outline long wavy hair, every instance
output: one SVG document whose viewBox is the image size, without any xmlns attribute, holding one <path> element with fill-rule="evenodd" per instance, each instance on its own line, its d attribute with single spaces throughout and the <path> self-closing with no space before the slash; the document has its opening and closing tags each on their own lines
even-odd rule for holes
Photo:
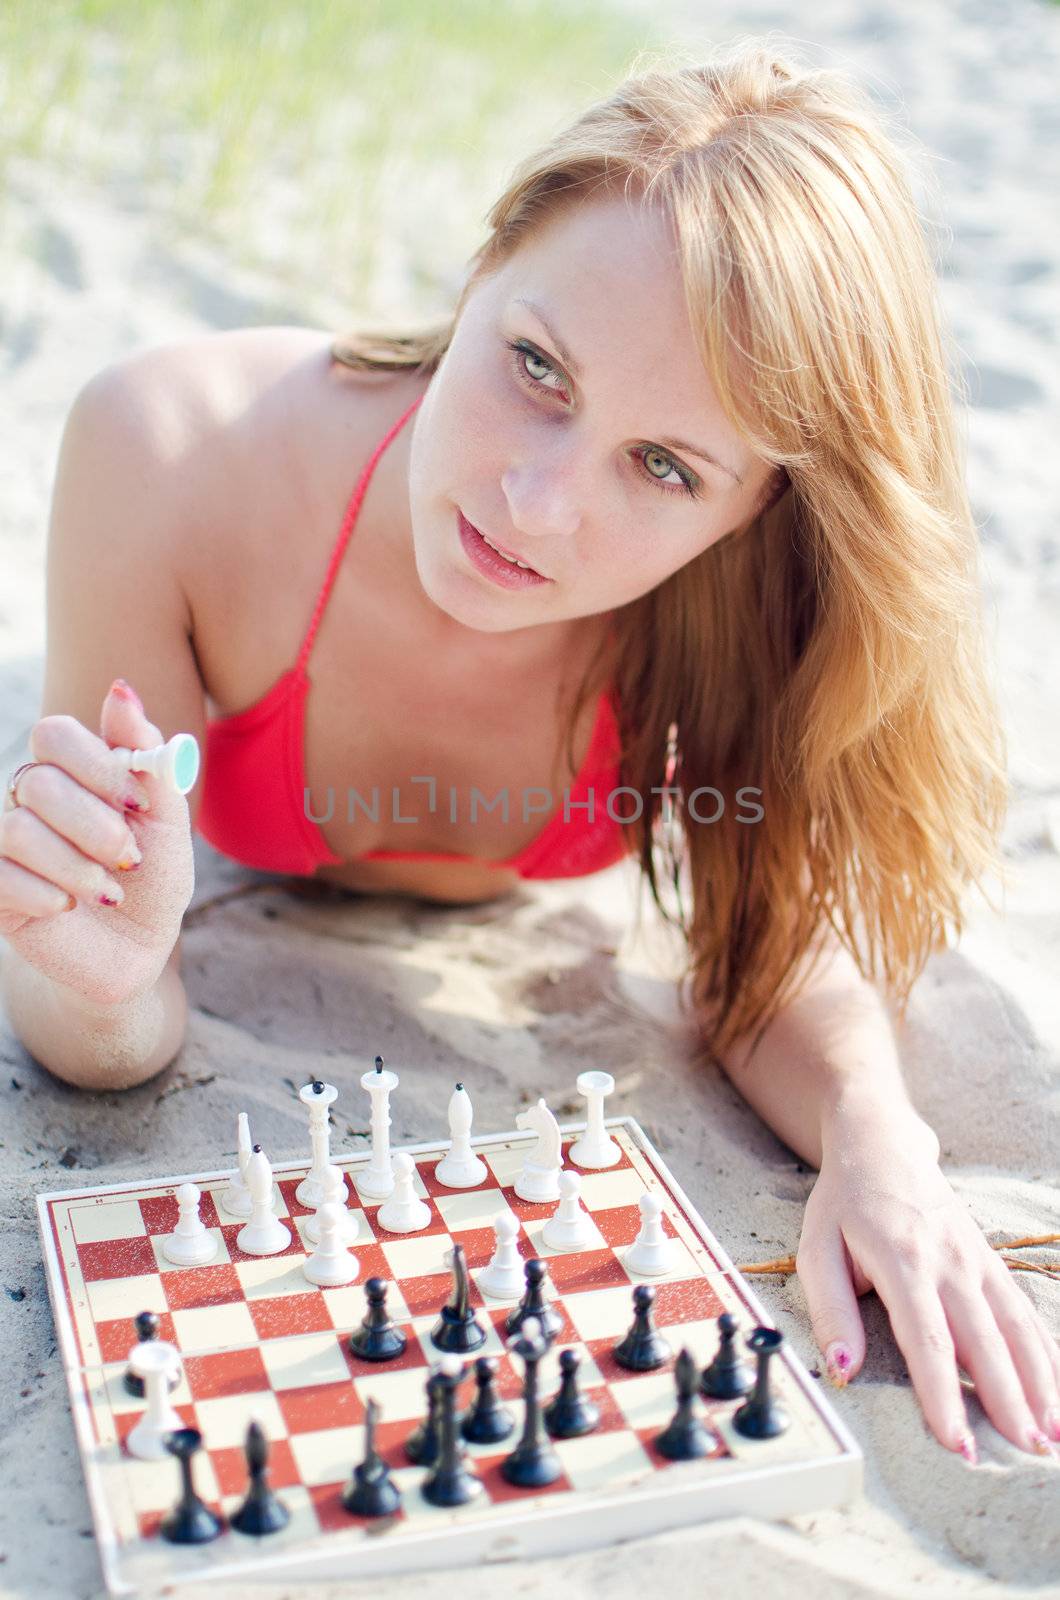
<svg viewBox="0 0 1060 1600">
<path fill-rule="evenodd" d="M 524 160 L 486 217 L 488 229 L 452 315 L 416 331 L 363 328 L 333 341 L 332 357 L 357 369 L 436 371 L 469 293 L 560 207 L 619 189 L 665 205 L 673 224 L 693 332 L 726 417 L 775 473 L 751 519 L 613 616 L 614 626 L 571 702 L 567 741 L 586 697 L 611 682 L 622 736 L 621 781 L 642 797 L 643 811 L 624 830 L 662 916 L 685 934 L 682 1003 L 693 1002 L 715 1052 L 771 1020 L 813 964 L 829 927 L 867 980 L 882 981 L 903 1019 L 911 987 L 931 954 L 962 928 L 962 888 L 991 870 L 1006 878 L 998 844 L 1007 804 L 1006 741 L 985 666 L 976 529 L 967 496 L 950 384 L 961 385 L 937 306 L 935 269 L 918 220 L 903 142 L 844 71 L 803 64 L 773 37 L 743 39 L 693 64 L 649 63 Z M 660 891 L 654 847 L 662 842 L 678 910 L 673 915 Z M 663 812 L 666 783 L 678 799 Z"/>
</svg>

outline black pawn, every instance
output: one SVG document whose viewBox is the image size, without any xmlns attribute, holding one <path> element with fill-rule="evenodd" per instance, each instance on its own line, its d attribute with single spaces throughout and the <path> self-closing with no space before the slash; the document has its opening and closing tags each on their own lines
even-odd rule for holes
<svg viewBox="0 0 1060 1600">
<path fill-rule="evenodd" d="M 652 1308 L 655 1297 L 655 1287 L 649 1284 L 638 1284 L 633 1291 L 634 1317 L 626 1336 L 614 1347 L 613 1356 L 618 1364 L 627 1369 L 640 1372 L 652 1370 L 664 1366 L 672 1354 L 670 1345 L 654 1326 L 652 1319 Z"/>
<path fill-rule="evenodd" d="M 247 1535 L 261 1536 L 278 1531 L 286 1525 L 290 1516 L 289 1510 L 269 1486 L 267 1466 L 269 1450 L 268 1440 L 260 1424 L 253 1420 L 248 1426 L 244 1446 L 249 1473 L 249 1489 L 244 1501 L 229 1519 L 232 1527 Z"/>
<path fill-rule="evenodd" d="M 159 1315 L 152 1311 L 145 1311 L 138 1314 L 134 1320 L 137 1342 L 144 1344 L 158 1338 Z M 136 1398 L 145 1399 L 144 1380 L 129 1367 L 125 1371 L 123 1381 L 125 1391 Z M 168 1380 L 168 1387 L 171 1392 L 180 1384 L 180 1370 L 170 1373 Z"/>
<path fill-rule="evenodd" d="M 467 1461 L 457 1425 L 456 1392 L 464 1374 L 462 1369 L 448 1371 L 443 1368 L 438 1371 L 438 1419 L 439 1447 L 437 1460 L 421 1484 L 421 1491 L 425 1499 L 438 1506 L 451 1507 L 466 1504 L 482 1493 L 484 1486 Z"/>
<path fill-rule="evenodd" d="M 503 1477 L 517 1487 L 534 1488 L 546 1486 L 562 1475 L 562 1463 L 554 1450 L 543 1427 L 537 1391 L 539 1361 L 549 1347 L 550 1341 L 544 1337 L 534 1319 L 529 1319 L 527 1325 L 516 1339 L 510 1341 L 509 1347 L 522 1358 L 525 1366 L 524 1391 L 525 1420 L 522 1436 L 514 1451 L 502 1460 L 500 1469 Z"/>
<path fill-rule="evenodd" d="M 469 1442 L 483 1444 L 499 1442 L 509 1437 L 515 1426 L 515 1420 L 511 1411 L 502 1404 L 496 1390 L 495 1374 L 498 1363 L 496 1358 L 481 1356 L 476 1360 L 474 1369 L 477 1388 L 475 1399 L 461 1425 L 462 1437 Z"/>
<path fill-rule="evenodd" d="M 454 1284 L 451 1300 L 441 1308 L 440 1316 L 431 1333 L 431 1342 L 440 1350 L 447 1353 L 465 1354 L 478 1348 L 485 1343 L 488 1336 L 487 1330 L 477 1318 L 470 1304 L 470 1284 L 463 1245 L 455 1243 L 451 1255 Z"/>
<path fill-rule="evenodd" d="M 547 1431 L 554 1438 L 576 1437 L 591 1432 L 600 1422 L 600 1408 L 590 1399 L 582 1394 L 578 1387 L 578 1368 L 581 1360 L 577 1350 L 568 1348 L 561 1351 L 559 1357 L 561 1376 L 560 1389 L 543 1413 Z"/>
<path fill-rule="evenodd" d="M 418 1465 L 429 1466 L 436 1460 L 439 1446 L 440 1390 L 437 1370 L 433 1370 L 426 1381 L 427 1411 L 425 1419 L 408 1435 L 404 1445 L 405 1453 L 409 1460 Z"/>
<path fill-rule="evenodd" d="M 738 1324 L 734 1314 L 726 1312 L 717 1318 L 720 1337 L 717 1351 L 712 1361 L 703 1371 L 699 1386 L 699 1393 L 706 1398 L 729 1400 L 742 1397 L 748 1393 L 754 1381 L 752 1369 L 741 1357 L 735 1346 L 735 1336 L 738 1330 Z"/>
<path fill-rule="evenodd" d="M 220 1534 L 223 1524 L 195 1492 L 192 1474 L 192 1457 L 202 1444 L 202 1435 L 197 1429 L 183 1428 L 166 1435 L 165 1448 L 178 1459 L 181 1471 L 181 1495 L 176 1505 L 162 1520 L 159 1532 L 170 1542 L 186 1544 L 207 1542 Z"/>
<path fill-rule="evenodd" d="M 386 1281 L 375 1276 L 366 1280 L 365 1289 L 368 1308 L 360 1327 L 354 1330 L 348 1341 L 348 1346 L 353 1354 L 370 1361 L 384 1361 L 403 1354 L 407 1343 L 407 1335 L 390 1317 L 385 1304 L 388 1285 Z"/>
<path fill-rule="evenodd" d="M 378 1452 L 375 1441 L 380 1408 L 378 1402 L 369 1397 L 366 1407 L 366 1433 L 364 1458 L 354 1467 L 351 1481 L 342 1492 L 342 1502 L 347 1511 L 357 1515 L 375 1518 L 394 1514 L 400 1509 L 402 1501 L 401 1492 L 390 1476 L 388 1467 Z"/>
<path fill-rule="evenodd" d="M 510 1312 L 505 1321 L 505 1328 L 508 1335 L 517 1333 L 529 1317 L 536 1319 L 547 1342 L 551 1343 L 563 1326 L 563 1318 L 546 1302 L 544 1287 L 547 1269 L 544 1262 L 536 1258 L 529 1258 L 524 1265 L 526 1289 L 517 1307 Z"/>
<path fill-rule="evenodd" d="M 656 1446 L 665 1457 L 675 1461 L 697 1459 L 711 1454 L 718 1443 L 711 1432 L 695 1414 L 698 1371 L 695 1360 L 688 1348 L 684 1346 L 676 1359 L 675 1374 L 678 1401 L 677 1408 L 669 1424 L 655 1439 Z"/>
<path fill-rule="evenodd" d="M 733 1414 L 732 1425 L 736 1431 L 749 1438 L 760 1439 L 773 1437 L 785 1431 L 790 1423 L 790 1417 L 784 1407 L 770 1393 L 770 1361 L 782 1345 L 783 1333 L 779 1330 L 758 1326 L 747 1339 L 747 1346 L 757 1353 L 757 1370 L 753 1395 Z"/>
</svg>

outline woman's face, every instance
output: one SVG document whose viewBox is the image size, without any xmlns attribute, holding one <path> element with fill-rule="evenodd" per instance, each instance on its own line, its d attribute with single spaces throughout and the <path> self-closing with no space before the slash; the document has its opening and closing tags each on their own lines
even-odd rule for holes
<svg viewBox="0 0 1060 1600">
<path fill-rule="evenodd" d="M 612 611 L 644 594 L 750 517 L 770 473 L 727 422 L 696 354 L 668 224 L 659 211 L 620 197 L 569 207 L 469 296 L 449 348 L 416 413 L 409 460 L 410 512 L 416 565 L 424 590 L 440 609 L 470 628 L 498 633 Z M 550 580 L 515 590 L 484 576 L 461 541 L 460 512 L 472 526 Z"/>
</svg>

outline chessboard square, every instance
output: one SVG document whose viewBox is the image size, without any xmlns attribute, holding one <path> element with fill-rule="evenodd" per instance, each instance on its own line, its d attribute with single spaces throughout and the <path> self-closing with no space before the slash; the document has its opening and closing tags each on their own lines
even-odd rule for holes
<svg viewBox="0 0 1060 1600">
<path fill-rule="evenodd" d="M 635 1203 L 625 1206 L 617 1206 L 603 1210 L 596 1219 L 601 1232 L 607 1243 L 616 1250 L 628 1247 L 636 1238 L 642 1224 L 642 1217 L 639 1205 Z M 664 1209 L 660 1215 L 664 1233 L 668 1238 L 677 1238 L 677 1232 L 669 1212 Z"/>
<path fill-rule="evenodd" d="M 374 1276 L 385 1277 L 385 1273 L 369 1272 L 353 1284 L 332 1288 L 325 1288 L 320 1291 L 320 1297 L 330 1317 L 330 1324 L 339 1331 L 348 1334 L 361 1325 L 368 1308 L 365 1287 L 368 1278 Z M 407 1322 L 411 1314 L 398 1285 L 388 1279 L 385 1307 L 392 1320 L 399 1323 Z"/>
<path fill-rule="evenodd" d="M 260 1256 L 241 1250 L 237 1242 L 239 1234 L 246 1223 L 238 1222 L 223 1225 L 221 1230 L 232 1260 L 237 1263 L 268 1260 L 274 1261 L 295 1255 L 299 1256 L 305 1253 L 300 1236 L 289 1218 L 283 1222 L 289 1236 L 288 1242 L 282 1250 L 273 1252 L 266 1256 Z"/>
<path fill-rule="evenodd" d="M 379 1363 L 373 1373 L 361 1373 L 354 1377 L 353 1386 L 362 1405 L 371 1397 L 380 1405 L 380 1422 L 389 1424 L 404 1421 L 408 1432 L 423 1419 L 427 1410 L 426 1389 L 427 1368 L 423 1365 L 395 1370 L 390 1363 Z"/>
<path fill-rule="evenodd" d="M 579 1342 L 580 1334 L 567 1312 L 565 1300 L 548 1294 L 546 1301 L 563 1320 L 552 1341 L 554 1345 L 572 1345 Z M 502 1303 L 490 1302 L 482 1316 L 488 1314 L 498 1337 L 507 1348 L 507 1341 L 514 1336 L 507 1331 L 506 1324 L 507 1319 L 516 1308 L 518 1302 Z"/>
<path fill-rule="evenodd" d="M 446 1232 L 434 1232 L 427 1234 L 420 1233 L 403 1239 L 389 1234 L 381 1241 L 382 1254 L 387 1264 L 386 1276 L 401 1280 L 445 1274 L 450 1277 L 450 1270 L 444 1259 L 445 1253 L 452 1248 L 453 1241 Z M 409 1300 L 408 1286 L 402 1282 L 403 1291 Z"/>
<path fill-rule="evenodd" d="M 180 1473 L 176 1461 L 168 1454 L 161 1460 L 142 1460 L 125 1449 L 124 1440 L 138 1419 L 130 1417 L 122 1420 L 123 1440 L 119 1451 L 114 1447 L 116 1459 L 125 1465 L 125 1484 L 132 1510 L 139 1516 L 156 1513 L 159 1519 L 172 1507 L 179 1495 Z M 215 1510 L 219 1495 L 215 1471 L 207 1451 L 201 1450 L 195 1458 L 195 1489 Z M 177 1407 L 184 1427 L 198 1427 L 192 1408 Z M 105 1455 L 111 1456 L 110 1447 Z"/>
<path fill-rule="evenodd" d="M 273 1387 L 279 1389 L 297 1388 L 342 1381 L 348 1377 L 348 1369 L 334 1332 L 321 1332 L 294 1337 L 271 1339 L 261 1346 L 261 1352 Z"/>
<path fill-rule="evenodd" d="M 142 1236 L 147 1232 L 137 1200 L 111 1200 L 72 1202 L 67 1209 L 75 1243 L 82 1244 Z"/>
<path fill-rule="evenodd" d="M 86 1282 L 85 1288 L 92 1317 L 98 1322 L 125 1319 L 133 1335 L 129 1343 L 136 1342 L 131 1320 L 141 1311 L 148 1310 L 163 1314 L 169 1309 L 161 1275 L 154 1270 L 152 1253 L 152 1266 L 149 1272 L 128 1277 L 108 1277 Z M 149 1241 L 145 1238 L 143 1242 L 149 1246 Z"/>
<path fill-rule="evenodd" d="M 200 1307 L 171 1312 L 180 1350 L 187 1355 L 218 1349 L 243 1347 L 255 1343 L 256 1335 L 252 1319 L 245 1303 L 233 1303 Z"/>
<path fill-rule="evenodd" d="M 522 1169 L 528 1153 L 536 1147 L 536 1139 L 529 1139 L 490 1151 L 480 1150 L 479 1152 L 493 1173 L 499 1187 L 505 1190 L 509 1190 Z M 503 1198 L 508 1201 L 507 1193 Z"/>
<path fill-rule="evenodd" d="M 453 1294 L 453 1274 L 447 1269 L 441 1273 L 429 1276 L 408 1279 L 403 1283 L 404 1298 L 411 1317 L 423 1316 L 433 1311 L 436 1315 L 443 1305 L 451 1299 Z M 473 1279 L 469 1275 L 469 1303 L 472 1308 L 480 1308 L 483 1303 L 481 1293 Z"/>
<path fill-rule="evenodd" d="M 327 1308 L 319 1292 L 308 1292 L 300 1295 L 286 1294 L 273 1299 L 257 1299 L 247 1302 L 259 1339 L 267 1340 L 291 1335 L 322 1332 L 331 1329 L 333 1325 Z"/>
<path fill-rule="evenodd" d="M 289 1434 L 321 1430 L 330 1426 L 351 1426 L 364 1422 L 365 1408 L 353 1385 L 348 1380 L 341 1383 L 316 1384 L 297 1389 L 281 1390 L 276 1397 Z"/>
<path fill-rule="evenodd" d="M 148 1235 L 171 1233 L 179 1221 L 179 1205 L 175 1192 L 160 1195 L 144 1196 L 139 1202 L 139 1207 Z M 210 1229 L 219 1227 L 221 1222 L 213 1196 L 209 1191 L 200 1189 L 198 1215 L 204 1226 Z"/>
<path fill-rule="evenodd" d="M 177 1270 L 170 1267 L 163 1276 L 164 1289 L 171 1309 L 182 1310 L 221 1305 L 244 1300 L 244 1293 L 235 1268 L 230 1262 L 222 1262 L 193 1269 Z"/>
<path fill-rule="evenodd" d="M 616 1402 L 631 1429 L 664 1428 L 673 1416 L 677 1403 L 675 1380 L 672 1365 L 645 1374 L 631 1374 L 628 1381 L 614 1387 L 613 1391 Z"/>
<path fill-rule="evenodd" d="M 300 1296 L 310 1292 L 312 1287 L 303 1270 L 306 1257 L 303 1251 L 293 1257 L 289 1252 L 268 1257 L 242 1257 L 236 1263 L 236 1270 L 247 1301 L 252 1302 L 258 1299 L 274 1299 L 285 1295 Z"/>
<path fill-rule="evenodd" d="M 198 1264 L 175 1263 L 168 1258 L 164 1251 L 164 1245 L 167 1234 L 151 1234 L 150 1238 L 159 1271 L 164 1274 L 196 1272 L 200 1273 L 230 1261 L 228 1248 L 221 1229 L 217 1228 L 208 1228 L 207 1232 L 215 1246 L 215 1253 L 208 1261 Z"/>
<path fill-rule="evenodd" d="M 558 1207 L 553 1207 L 548 1216 L 534 1218 L 526 1223 L 526 1231 L 529 1237 L 532 1254 L 541 1258 L 548 1258 L 551 1266 L 551 1261 L 558 1256 L 572 1257 L 585 1253 L 598 1253 L 606 1249 L 606 1241 L 591 1217 L 586 1216 L 584 1223 L 586 1241 L 579 1251 L 562 1251 L 546 1244 L 543 1237 L 544 1229 L 555 1214 Z"/>
<path fill-rule="evenodd" d="M 227 1516 L 241 1504 L 249 1486 L 249 1474 L 244 1450 L 241 1443 L 223 1448 L 211 1447 L 210 1454 L 221 1495 L 225 1498 L 225 1510 Z M 280 1437 L 271 1442 L 268 1458 L 268 1483 L 273 1490 L 283 1490 L 299 1483 L 298 1469 L 287 1439 Z"/>
<path fill-rule="evenodd" d="M 241 1454 L 251 1420 L 257 1420 L 270 1441 L 286 1437 L 286 1424 L 275 1395 L 265 1387 L 261 1391 L 233 1394 L 195 1401 L 201 1431 L 211 1450 L 236 1447 Z"/>
<path fill-rule="evenodd" d="M 308 1486 L 347 1481 L 351 1476 L 354 1463 L 360 1460 L 364 1454 L 365 1427 L 361 1425 L 328 1427 L 317 1431 L 294 1434 L 289 1441 L 301 1481 Z"/>
<path fill-rule="evenodd" d="M 439 1313 L 413 1317 L 412 1324 L 417 1339 L 427 1361 L 433 1364 L 438 1361 L 442 1353 L 431 1339 L 431 1332 L 439 1320 Z M 477 1319 L 486 1331 L 486 1339 L 464 1358 L 471 1361 L 482 1355 L 499 1355 L 504 1353 L 504 1343 L 493 1319 L 480 1310 Z"/>
<path fill-rule="evenodd" d="M 603 1378 L 590 1349 L 584 1343 L 574 1340 L 569 1341 L 553 1340 L 539 1362 L 539 1394 L 545 1404 L 559 1388 L 561 1379 L 560 1355 L 563 1350 L 574 1350 L 580 1359 L 577 1370 L 579 1389 L 602 1385 Z M 521 1372 L 523 1364 L 517 1355 L 513 1364 Z"/>
<path fill-rule="evenodd" d="M 109 1279 L 123 1279 L 155 1273 L 158 1266 L 151 1239 L 145 1235 L 138 1237 L 124 1237 L 113 1239 L 91 1240 L 77 1246 L 78 1260 L 82 1275 L 87 1284 Z"/>
<path fill-rule="evenodd" d="M 433 1156 L 421 1161 L 417 1168 L 417 1173 L 423 1182 L 425 1191 L 428 1196 L 435 1199 L 445 1196 L 452 1196 L 459 1193 L 474 1194 L 495 1186 L 493 1176 L 487 1165 L 477 1184 L 456 1188 L 442 1183 L 436 1176 L 437 1167 L 447 1152 L 443 1152 L 442 1156 Z M 475 1149 L 474 1154 L 483 1159 L 481 1152 Z"/>
<path fill-rule="evenodd" d="M 564 1295 L 564 1307 L 577 1332 L 576 1336 L 588 1343 L 610 1338 L 616 1341 L 627 1332 L 633 1319 L 634 1311 L 631 1289 L 628 1284 L 624 1287 L 607 1288 L 581 1293 L 573 1292 Z"/>
<path fill-rule="evenodd" d="M 117 1319 L 98 1322 L 95 1329 L 99 1350 L 99 1359 L 102 1363 L 125 1362 L 132 1348 L 138 1341 L 138 1336 L 132 1319 L 123 1317 Z M 166 1342 L 174 1343 L 174 1331 L 170 1317 L 163 1312 L 159 1317 L 158 1338 Z"/>
<path fill-rule="evenodd" d="M 628 1294 L 629 1277 L 610 1249 L 605 1248 L 574 1252 L 546 1254 L 549 1275 L 557 1289 L 565 1295 L 594 1290 L 623 1287 Z"/>
<path fill-rule="evenodd" d="M 597 1171 L 582 1171 L 581 1197 L 587 1209 L 595 1215 L 612 1208 L 636 1205 L 647 1186 L 642 1176 L 633 1167 L 617 1166 L 613 1168 Z M 665 1197 L 657 1191 L 661 1200 Z"/>
<path fill-rule="evenodd" d="M 289 1178 L 282 1178 L 277 1180 L 277 1184 L 286 1209 L 286 1214 L 294 1220 L 312 1214 L 315 1208 L 304 1204 L 298 1200 L 295 1192 L 306 1174 L 302 1174 Z"/>
<path fill-rule="evenodd" d="M 342 1493 L 352 1474 L 348 1473 L 342 1481 L 310 1485 L 307 1490 L 318 1527 L 325 1533 L 355 1530 L 362 1528 L 376 1534 L 396 1523 L 404 1521 L 404 1511 L 400 1509 L 388 1518 L 378 1519 L 359 1517 L 347 1511 L 342 1502 Z M 356 1553 L 351 1551 L 350 1563 L 356 1562 Z"/>
<path fill-rule="evenodd" d="M 718 1317 L 727 1307 L 719 1292 L 723 1286 L 719 1280 L 698 1274 L 692 1277 L 673 1280 L 666 1278 L 651 1281 L 657 1284 L 653 1310 L 656 1326 L 662 1329 Z"/>
<path fill-rule="evenodd" d="M 269 1382 L 260 1350 L 255 1344 L 245 1348 L 213 1352 L 185 1358 L 184 1372 L 190 1391 L 196 1402 L 269 1391 Z"/>
<path fill-rule="evenodd" d="M 502 1463 L 515 1447 L 519 1435 L 514 1432 L 499 1454 L 495 1445 L 489 1447 L 493 1453 L 487 1456 L 474 1456 L 475 1469 L 487 1492 L 484 1497 L 489 1505 L 511 1502 L 537 1502 L 539 1497 L 568 1492 L 574 1488 L 565 1470 L 553 1482 L 530 1491 L 512 1484 L 503 1476 Z"/>
<path fill-rule="evenodd" d="M 442 1189 L 435 1199 L 435 1203 L 449 1231 L 477 1228 L 488 1228 L 492 1235 L 492 1225 L 495 1218 L 509 1209 L 504 1197 L 495 1185 L 484 1183 L 482 1187 L 459 1191 Z"/>
<path fill-rule="evenodd" d="M 553 1441 L 553 1446 L 563 1465 L 567 1476 L 574 1490 L 588 1492 L 601 1490 L 626 1481 L 650 1469 L 652 1460 L 634 1432 L 626 1429 L 592 1433 L 578 1438 Z"/>
</svg>

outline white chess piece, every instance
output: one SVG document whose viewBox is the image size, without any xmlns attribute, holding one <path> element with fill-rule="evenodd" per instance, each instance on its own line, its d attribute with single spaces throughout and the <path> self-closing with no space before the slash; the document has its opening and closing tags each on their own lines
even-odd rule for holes
<svg viewBox="0 0 1060 1600">
<path fill-rule="evenodd" d="M 288 1247 L 291 1238 L 290 1231 L 272 1211 L 273 1183 L 271 1166 L 260 1145 L 255 1145 L 247 1165 L 247 1182 L 252 1202 L 251 1218 L 236 1236 L 236 1245 L 246 1254 L 264 1256 L 279 1253 Z"/>
<path fill-rule="evenodd" d="M 147 748 L 113 747 L 110 754 L 119 766 L 124 765 L 126 770 L 154 775 L 167 787 L 180 794 L 186 794 L 194 787 L 200 764 L 200 753 L 197 741 L 192 733 L 178 732 L 163 744 Z"/>
<path fill-rule="evenodd" d="M 389 1130 L 390 1126 L 389 1096 L 399 1083 L 398 1075 L 384 1066 L 382 1056 L 376 1056 L 374 1070 L 364 1073 L 360 1080 L 361 1087 L 368 1091 L 372 1100 L 371 1117 L 372 1148 L 370 1165 L 351 1174 L 359 1196 L 371 1200 L 384 1199 L 393 1192 L 394 1176 L 391 1163 Z"/>
<path fill-rule="evenodd" d="M 330 1162 L 329 1148 L 330 1143 L 329 1109 L 339 1093 L 334 1086 L 315 1079 L 303 1086 L 299 1093 L 300 1101 L 308 1107 L 312 1162 L 310 1170 L 294 1191 L 300 1204 L 315 1208 L 325 1200 L 326 1175 Z"/>
<path fill-rule="evenodd" d="M 414 1188 L 415 1164 L 411 1156 L 402 1150 L 394 1154 L 392 1162 L 395 1184 L 392 1195 L 381 1204 L 376 1215 L 377 1222 L 386 1231 L 403 1234 L 418 1231 L 430 1223 L 432 1215 L 430 1206 L 417 1196 Z"/>
<path fill-rule="evenodd" d="M 541 1203 L 557 1200 L 560 1194 L 558 1180 L 562 1164 L 561 1136 L 558 1123 L 543 1098 L 539 1098 L 537 1104 L 516 1115 L 516 1127 L 521 1130 L 531 1129 L 538 1134 L 537 1144 L 526 1155 L 523 1166 L 514 1183 L 514 1192 L 521 1198 L 530 1202 Z"/>
<path fill-rule="evenodd" d="M 164 1442 L 166 1435 L 185 1426 L 169 1399 L 170 1378 L 178 1374 L 181 1366 L 179 1352 L 173 1344 L 159 1339 L 135 1345 L 130 1354 L 130 1367 L 144 1381 L 146 1409 L 126 1439 L 126 1447 L 131 1454 L 143 1460 L 163 1460 L 168 1454 Z"/>
<path fill-rule="evenodd" d="M 646 1277 L 663 1275 L 673 1270 L 676 1255 L 675 1241 L 665 1234 L 662 1218 L 663 1206 L 657 1195 L 645 1191 L 638 1199 L 641 1216 L 641 1225 L 635 1240 L 622 1256 L 623 1265 L 632 1273 Z"/>
<path fill-rule="evenodd" d="M 249 1218 L 251 1212 L 251 1199 L 246 1183 L 246 1169 L 252 1150 L 248 1118 L 246 1112 L 239 1112 L 237 1122 L 237 1164 L 227 1186 L 221 1195 L 221 1203 L 228 1214 L 241 1219 Z"/>
<path fill-rule="evenodd" d="M 541 1233 L 542 1242 L 550 1249 L 565 1251 L 584 1250 L 599 1242 L 597 1232 L 580 1198 L 581 1176 L 572 1170 L 563 1170 L 559 1176 L 560 1200 L 556 1211 L 545 1223 Z"/>
<path fill-rule="evenodd" d="M 356 1213 L 348 1209 L 346 1179 L 344 1173 L 338 1167 L 330 1166 L 326 1169 L 324 1196 L 313 1215 L 306 1218 L 302 1225 L 303 1236 L 312 1243 L 320 1242 L 320 1212 L 324 1204 L 336 1204 L 341 1211 L 340 1236 L 346 1245 L 354 1244 L 358 1235 L 358 1219 Z"/>
<path fill-rule="evenodd" d="M 585 1131 L 568 1149 L 568 1159 L 583 1168 L 597 1169 L 611 1167 L 621 1160 L 622 1150 L 606 1131 L 603 1109 L 604 1097 L 614 1091 L 615 1084 L 613 1076 L 603 1071 L 588 1070 L 578 1075 L 576 1082 L 577 1089 L 587 1100 L 587 1119 Z"/>
<path fill-rule="evenodd" d="M 320 1239 L 316 1249 L 303 1263 L 303 1273 L 310 1282 L 322 1286 L 336 1286 L 353 1281 L 358 1274 L 359 1266 L 357 1259 L 346 1247 L 341 1236 L 343 1207 L 332 1202 L 324 1202 L 319 1209 Z"/>
<path fill-rule="evenodd" d="M 451 1139 L 450 1149 L 436 1165 L 435 1176 L 444 1186 L 457 1189 L 475 1187 L 488 1176 L 488 1169 L 484 1161 L 473 1152 L 470 1141 L 473 1112 L 470 1098 L 462 1083 L 457 1083 L 449 1101 L 448 1114 Z"/>
<path fill-rule="evenodd" d="M 477 1274 L 476 1281 L 482 1294 L 498 1300 L 519 1299 L 525 1290 L 525 1264 L 516 1244 L 520 1222 L 510 1210 L 504 1209 L 494 1220 L 493 1226 L 496 1240 L 496 1247 L 488 1265 Z"/>
<path fill-rule="evenodd" d="M 194 1184 L 187 1182 L 179 1186 L 176 1192 L 180 1216 L 173 1232 L 162 1238 L 161 1250 L 166 1259 L 176 1264 L 188 1266 L 203 1264 L 215 1258 L 218 1251 L 218 1236 L 206 1228 L 199 1215 L 200 1191 Z"/>
</svg>

